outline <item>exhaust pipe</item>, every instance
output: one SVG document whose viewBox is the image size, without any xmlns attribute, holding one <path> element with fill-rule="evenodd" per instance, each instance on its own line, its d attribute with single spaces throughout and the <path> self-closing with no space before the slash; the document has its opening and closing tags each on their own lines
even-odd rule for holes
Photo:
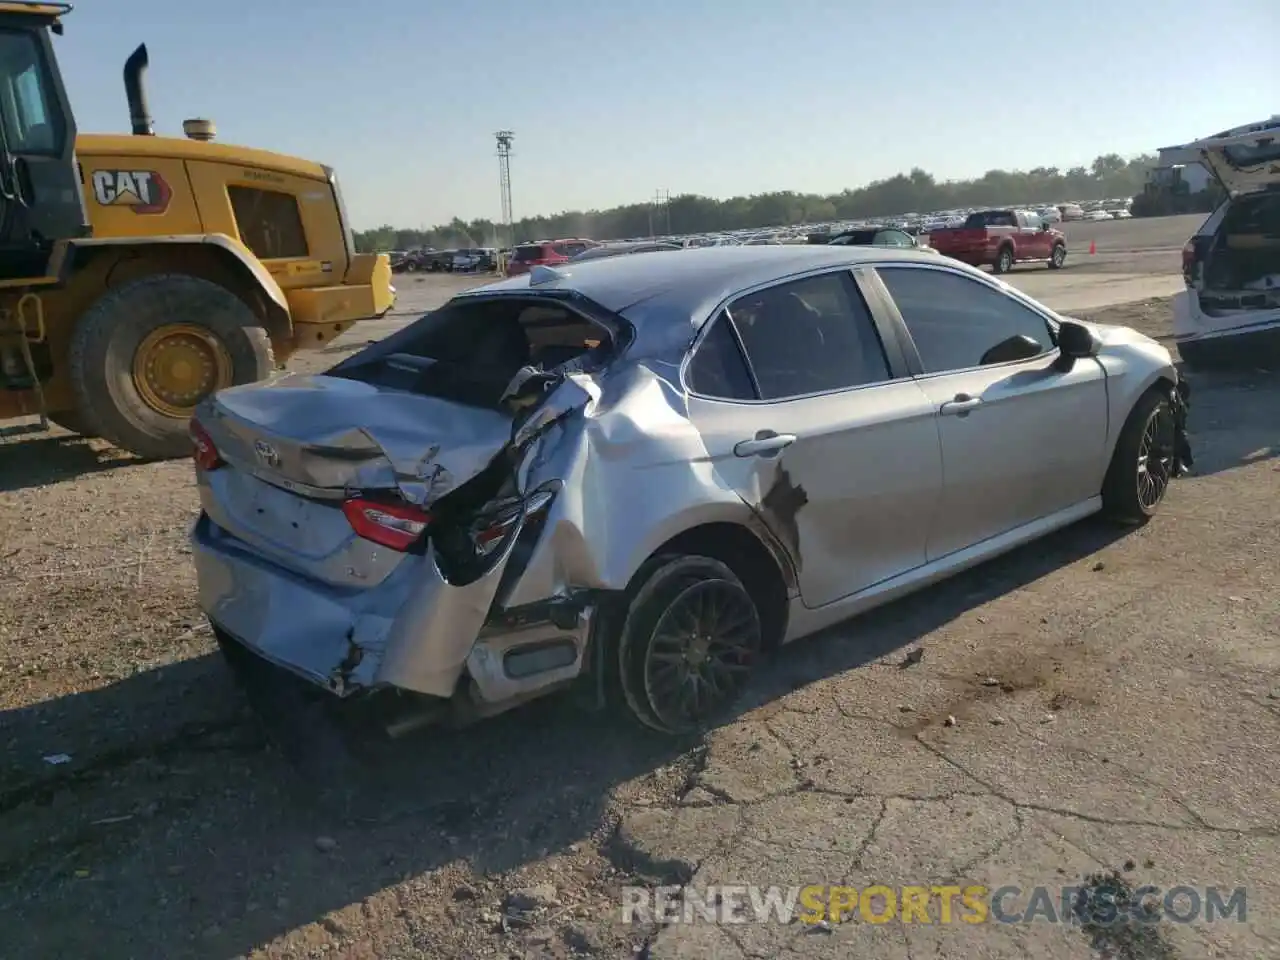
<svg viewBox="0 0 1280 960">
<path fill-rule="evenodd" d="M 140 136 L 154 136 L 153 120 L 149 112 L 143 78 L 149 61 L 145 44 L 140 44 L 126 61 L 123 74 L 126 93 L 131 116 L 132 134 Z"/>
</svg>

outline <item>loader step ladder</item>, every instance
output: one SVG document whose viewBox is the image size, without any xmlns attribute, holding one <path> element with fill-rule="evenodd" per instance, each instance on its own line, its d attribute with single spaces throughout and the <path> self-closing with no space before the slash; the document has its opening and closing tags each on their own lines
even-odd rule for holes
<svg viewBox="0 0 1280 960">
<path fill-rule="evenodd" d="M 4 353 L 4 348 L 16 346 L 36 399 L 38 424 L 24 424 L 0 429 L 0 438 L 5 438 L 49 431 L 50 423 L 42 385 L 37 372 L 31 350 L 31 344 L 43 343 L 46 337 L 46 330 L 41 299 L 37 294 L 28 292 L 21 297 L 13 310 L 6 309 L 0 310 L 0 356 Z"/>
</svg>

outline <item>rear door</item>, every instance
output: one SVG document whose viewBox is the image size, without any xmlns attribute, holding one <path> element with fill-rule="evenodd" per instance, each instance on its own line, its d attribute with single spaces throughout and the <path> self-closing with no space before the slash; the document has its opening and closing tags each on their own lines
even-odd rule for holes
<svg viewBox="0 0 1280 960">
<path fill-rule="evenodd" d="M 908 360 L 919 364 L 919 383 L 937 414 L 945 480 L 940 510 L 928 545 L 928 559 L 932 561 L 1099 495 L 1107 460 L 1108 403 L 1104 371 L 1096 360 L 1078 361 L 1067 374 L 1054 368 L 1057 351 L 1048 317 L 994 283 L 937 265 L 884 265 L 876 268 L 909 335 Z M 987 352 L 1001 342 L 1018 335 L 1029 337 L 1039 348 L 1033 357 L 996 363 Z"/>
<path fill-rule="evenodd" d="M 850 272 L 841 269 L 746 292 L 734 299 L 707 325 L 686 369 L 691 418 L 701 434 L 717 477 L 751 504 L 795 562 L 804 605 L 817 608 L 922 565 L 943 479 L 937 427 L 931 402 L 909 375 L 890 329 L 883 338 Z"/>
</svg>

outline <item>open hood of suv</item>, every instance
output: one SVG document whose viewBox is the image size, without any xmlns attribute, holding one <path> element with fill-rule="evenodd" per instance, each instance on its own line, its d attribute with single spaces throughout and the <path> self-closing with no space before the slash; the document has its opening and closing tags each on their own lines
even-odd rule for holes
<svg viewBox="0 0 1280 960">
<path fill-rule="evenodd" d="M 1280 184 L 1280 117 L 1239 128 L 1162 152 L 1162 162 L 1169 164 L 1202 163 L 1232 195 L 1257 192 Z"/>
</svg>

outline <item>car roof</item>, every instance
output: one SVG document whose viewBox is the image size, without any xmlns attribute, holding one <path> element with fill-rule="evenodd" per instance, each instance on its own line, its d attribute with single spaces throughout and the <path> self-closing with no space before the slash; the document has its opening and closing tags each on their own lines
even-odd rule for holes
<svg viewBox="0 0 1280 960">
<path fill-rule="evenodd" d="M 711 247 L 652 252 L 640 257 L 619 256 L 559 265 L 460 293 L 457 299 L 533 291 L 573 291 L 582 295 L 619 314 L 644 301 L 659 300 L 675 314 L 696 315 L 736 292 L 814 270 L 871 261 L 897 261 L 937 265 L 937 256 L 916 250 L 799 244 Z"/>
</svg>

